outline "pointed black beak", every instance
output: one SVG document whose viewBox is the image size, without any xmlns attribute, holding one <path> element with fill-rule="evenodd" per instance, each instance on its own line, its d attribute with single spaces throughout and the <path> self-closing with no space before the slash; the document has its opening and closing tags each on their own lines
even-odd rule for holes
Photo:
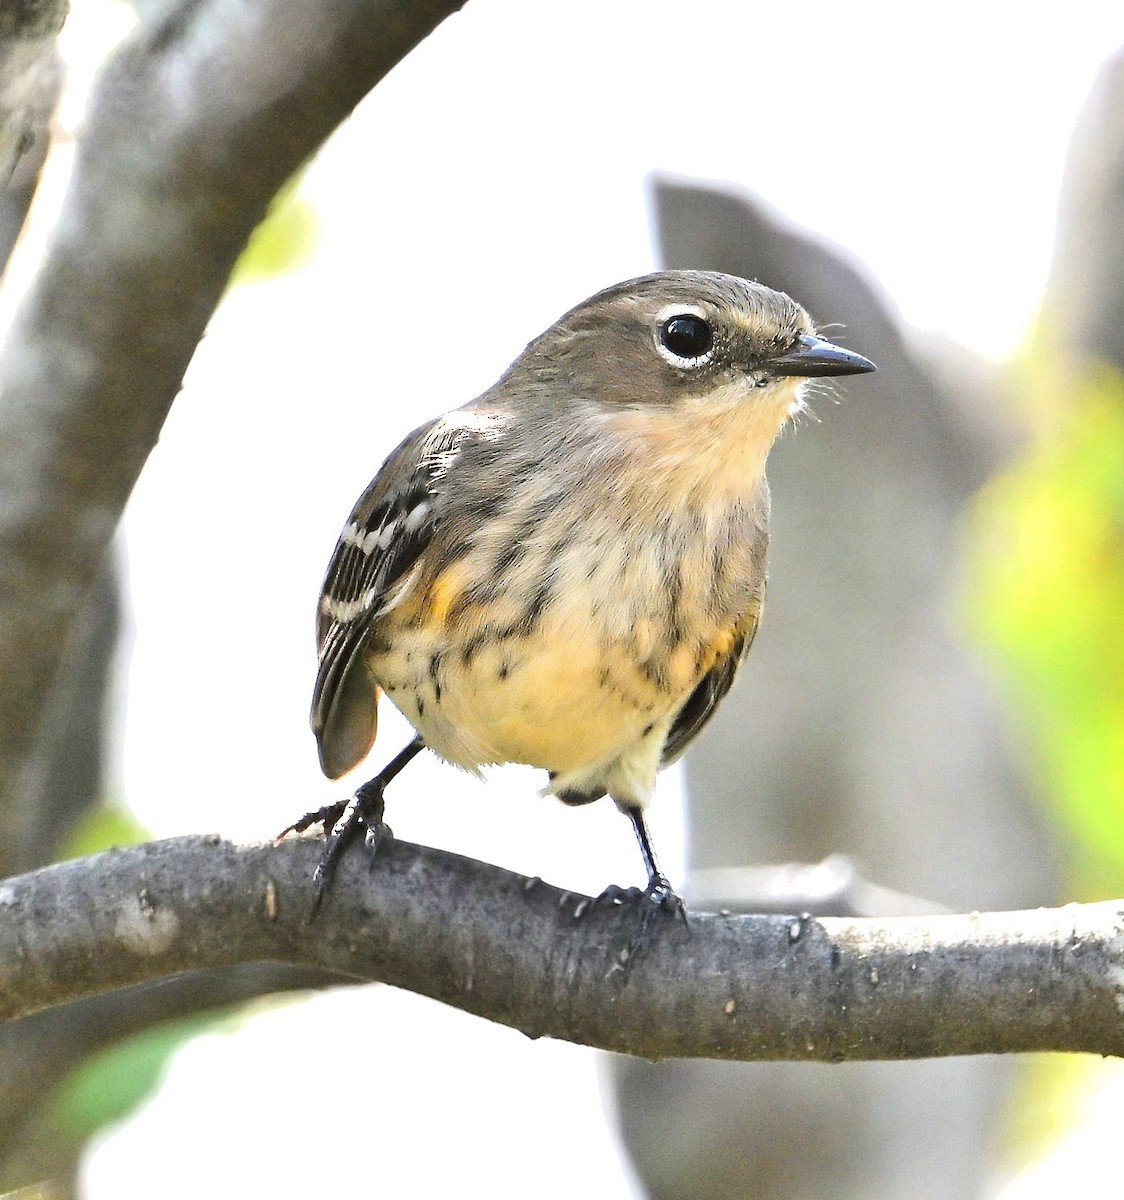
<svg viewBox="0 0 1124 1200">
<path fill-rule="evenodd" d="M 815 336 L 804 334 L 799 335 L 789 350 L 763 364 L 770 373 L 777 376 L 791 376 L 807 378 L 845 375 L 871 372 L 877 369 L 874 363 L 862 356 Z"/>
</svg>

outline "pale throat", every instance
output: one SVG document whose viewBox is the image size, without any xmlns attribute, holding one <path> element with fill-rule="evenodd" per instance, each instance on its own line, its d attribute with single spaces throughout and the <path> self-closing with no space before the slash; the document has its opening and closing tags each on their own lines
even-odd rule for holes
<svg viewBox="0 0 1124 1200">
<path fill-rule="evenodd" d="M 659 489 L 671 489 L 675 495 L 701 502 L 732 500 L 753 493 L 762 478 L 769 450 L 787 419 L 802 408 L 800 379 L 781 379 L 762 389 L 735 383 L 722 384 L 703 395 L 683 398 L 670 407 L 647 406 L 621 409 L 605 416 L 607 428 L 616 435 L 618 449 L 626 452 L 641 475 Z"/>
</svg>

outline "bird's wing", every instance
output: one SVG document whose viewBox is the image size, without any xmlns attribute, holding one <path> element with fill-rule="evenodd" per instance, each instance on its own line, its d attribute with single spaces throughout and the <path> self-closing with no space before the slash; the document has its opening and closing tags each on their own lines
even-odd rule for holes
<svg viewBox="0 0 1124 1200">
<path fill-rule="evenodd" d="M 374 624 L 398 584 L 403 583 L 431 541 L 440 518 L 440 501 L 434 486 L 471 432 L 462 425 L 443 417 L 416 430 L 390 456 L 354 508 L 336 546 L 322 587 L 317 629 L 319 664 L 309 721 L 317 739 L 322 769 L 330 778 L 337 778 L 362 761 L 373 744 L 377 728 L 376 708 L 380 690 L 363 662 L 362 650 Z"/>
<path fill-rule="evenodd" d="M 678 758 L 713 715 L 719 703 L 729 691 L 736 677 L 740 665 L 749 652 L 758 628 L 764 597 L 764 583 L 761 584 L 749 609 L 734 627 L 730 648 L 703 676 L 676 716 L 669 731 L 661 756 L 661 765 L 668 765 Z"/>
</svg>

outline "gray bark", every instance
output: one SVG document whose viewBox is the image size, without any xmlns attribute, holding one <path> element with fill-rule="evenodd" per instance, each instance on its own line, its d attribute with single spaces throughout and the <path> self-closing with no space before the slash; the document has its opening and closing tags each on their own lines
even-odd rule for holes
<svg viewBox="0 0 1124 1200">
<path fill-rule="evenodd" d="M 0 678 L 0 822 L 7 835 L 0 849 L 0 870 L 17 870 L 32 863 L 34 814 L 22 804 L 52 687 L 130 491 L 157 437 L 196 346 L 239 253 L 276 192 L 379 79 L 463 0 L 325 0 L 312 6 L 297 0 L 191 0 L 142 25 L 102 73 L 78 148 L 74 177 L 45 260 L 0 353 Z"/>
<path fill-rule="evenodd" d="M 17 205 L 10 205 L 6 193 L 0 205 L 0 261 L 6 261 L 29 199 L 28 181 L 36 178 L 48 140 L 47 126 L 58 97 L 61 81 L 61 71 L 55 43 L 69 8 L 67 0 L 9 0 L 0 9 L 0 191 L 8 193 L 17 169 L 26 158 L 31 163 L 15 190 L 28 193 Z"/>
<path fill-rule="evenodd" d="M 1124 51 L 1119 52 L 1102 67 L 1073 138 L 1060 205 L 1055 251 L 1043 309 L 1047 346 L 1084 360 L 1108 361 L 1124 369 L 1124 197 L 1124 140 L 1119 132 L 1124 128 Z"/>
<path fill-rule="evenodd" d="M 463 857 L 388 839 L 372 863 L 362 851 L 347 855 L 325 903 L 313 918 L 311 874 L 323 846 L 319 838 L 290 839 L 278 845 L 235 846 L 212 836 L 153 843 L 51 866 L 7 881 L 0 890 L 0 1017 L 8 1018 L 189 971 L 268 961 L 403 987 L 521 1030 L 652 1059 L 679 1057 L 832 1062 L 1039 1050 L 1124 1054 L 1124 901 L 1017 912 L 865 919 L 694 914 L 687 925 L 666 914 L 641 947 L 636 907 L 605 904 Z"/>
</svg>

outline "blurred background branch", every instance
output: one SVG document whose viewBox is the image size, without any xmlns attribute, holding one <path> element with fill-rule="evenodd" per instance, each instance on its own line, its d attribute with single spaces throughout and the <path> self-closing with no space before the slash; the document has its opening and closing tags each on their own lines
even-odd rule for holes
<svg viewBox="0 0 1124 1200">
<path fill-rule="evenodd" d="M 67 0 L 16 0 L 0 9 L 0 204 L 0 275 L 24 222 L 50 143 L 50 121 L 60 95 L 64 74 L 56 43 L 69 7 Z"/>
</svg>

